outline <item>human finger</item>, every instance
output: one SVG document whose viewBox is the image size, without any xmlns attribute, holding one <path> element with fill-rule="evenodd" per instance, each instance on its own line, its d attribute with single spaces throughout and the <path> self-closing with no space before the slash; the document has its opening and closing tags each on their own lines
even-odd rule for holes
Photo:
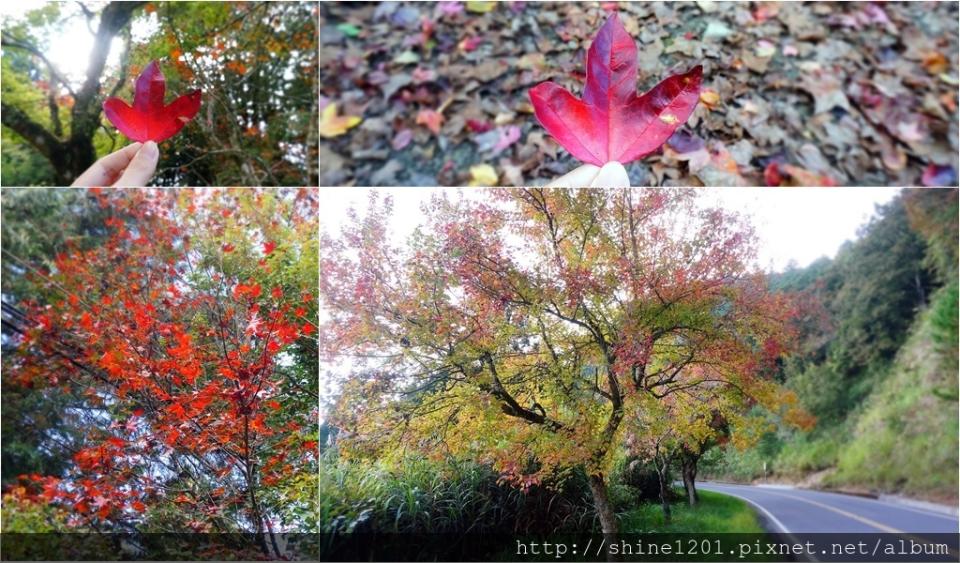
<svg viewBox="0 0 960 563">
<path fill-rule="evenodd" d="M 76 179 L 72 185 L 76 187 L 99 187 L 111 185 L 116 178 L 123 172 L 142 146 L 141 142 L 136 142 L 105 156 L 98 160 Z"/>
<path fill-rule="evenodd" d="M 607 163 L 601 168 L 596 176 L 589 185 L 591 187 L 608 187 L 613 188 L 630 187 L 630 181 L 627 172 L 622 164 L 615 161 Z"/>
<path fill-rule="evenodd" d="M 148 184 L 155 173 L 159 158 L 159 152 L 157 144 L 153 141 L 147 141 L 139 150 L 126 168 L 122 175 L 113 185 L 119 187 L 142 187 Z"/>
</svg>

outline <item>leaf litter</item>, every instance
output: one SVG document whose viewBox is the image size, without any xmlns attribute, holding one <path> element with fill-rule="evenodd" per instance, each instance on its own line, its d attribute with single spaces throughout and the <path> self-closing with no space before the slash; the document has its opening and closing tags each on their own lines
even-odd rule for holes
<svg viewBox="0 0 960 563">
<path fill-rule="evenodd" d="M 958 12 L 956 3 L 870 3 L 688 2 L 666 3 L 385 2 L 369 4 L 321 3 L 321 104 L 336 104 L 339 115 L 361 118 L 360 124 L 321 141 L 321 181 L 323 185 L 483 185 L 495 178 L 500 185 L 543 185 L 581 164 L 537 122 L 528 91 L 548 80 L 579 97 L 585 87 L 587 52 L 594 37 L 615 10 L 638 49 L 638 96 L 668 76 L 703 65 L 701 100 L 686 123 L 664 147 L 626 166 L 633 185 L 697 186 L 728 185 L 956 185 L 958 162 Z"/>
</svg>

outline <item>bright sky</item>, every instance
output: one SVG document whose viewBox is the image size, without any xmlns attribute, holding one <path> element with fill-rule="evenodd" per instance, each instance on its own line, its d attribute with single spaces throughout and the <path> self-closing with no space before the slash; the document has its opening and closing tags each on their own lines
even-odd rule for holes
<svg viewBox="0 0 960 563">
<path fill-rule="evenodd" d="M 875 206 L 890 201 L 901 188 L 762 188 L 706 189 L 700 191 L 704 204 L 721 206 L 747 215 L 757 232 L 760 266 L 773 271 L 781 271 L 792 262 L 802 267 L 823 256 L 833 257 L 843 242 L 856 238 L 857 231 L 874 213 Z M 406 238 L 421 222 L 420 205 L 428 201 L 432 195 L 445 190 L 452 195 L 465 189 L 443 188 L 376 188 L 379 193 L 392 196 L 394 207 L 390 228 L 397 241 Z M 366 206 L 370 188 L 323 189 L 323 201 L 320 212 L 321 229 L 326 233 L 335 234 L 345 219 L 346 211 L 352 205 L 361 215 Z M 465 188 L 469 192 L 477 188 Z"/>
<path fill-rule="evenodd" d="M 87 20 L 77 5 L 72 2 L 64 2 L 61 11 L 62 24 L 56 31 L 42 38 L 47 43 L 39 45 L 44 54 L 71 83 L 75 88 L 82 84 L 94 44 L 94 36 L 87 27 Z M 11 17 L 19 21 L 27 12 L 43 7 L 47 2 L 40 0 L 0 0 L 0 17 Z M 138 18 L 131 29 L 133 42 L 146 40 L 159 26 L 154 13 L 149 20 Z M 118 65 L 123 47 L 123 40 L 115 37 L 107 61 L 107 65 Z M 86 6 L 94 12 L 99 12 L 102 2 L 87 2 Z M 99 21 L 95 19 L 90 26 L 95 32 Z"/>
</svg>

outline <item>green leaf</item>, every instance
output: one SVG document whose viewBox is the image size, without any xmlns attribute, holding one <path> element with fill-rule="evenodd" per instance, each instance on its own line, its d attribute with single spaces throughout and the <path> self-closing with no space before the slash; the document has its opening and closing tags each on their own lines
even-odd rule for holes
<svg viewBox="0 0 960 563">
<path fill-rule="evenodd" d="M 350 37 L 357 37 L 362 29 L 352 24 L 348 23 L 341 23 L 335 27 L 342 33 Z"/>
</svg>

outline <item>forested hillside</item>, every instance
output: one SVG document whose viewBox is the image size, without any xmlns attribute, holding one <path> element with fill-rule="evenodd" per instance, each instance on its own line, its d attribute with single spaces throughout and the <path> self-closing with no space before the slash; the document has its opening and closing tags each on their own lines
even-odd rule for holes
<svg viewBox="0 0 960 563">
<path fill-rule="evenodd" d="M 784 429 L 767 434 L 756 449 L 741 452 L 733 448 L 711 452 L 709 472 L 714 476 L 746 480 L 764 478 L 765 461 L 768 478 L 800 480 L 810 485 L 886 493 L 896 493 L 948 501 L 957 497 L 957 373 L 958 367 L 957 190 L 910 190 L 878 210 L 876 217 L 833 258 L 775 275 L 772 284 L 783 290 L 804 292 L 809 299 L 801 352 L 785 363 L 782 376 L 787 387 L 795 390 L 804 406 L 819 419 L 813 430 L 806 432 Z"/>
</svg>

